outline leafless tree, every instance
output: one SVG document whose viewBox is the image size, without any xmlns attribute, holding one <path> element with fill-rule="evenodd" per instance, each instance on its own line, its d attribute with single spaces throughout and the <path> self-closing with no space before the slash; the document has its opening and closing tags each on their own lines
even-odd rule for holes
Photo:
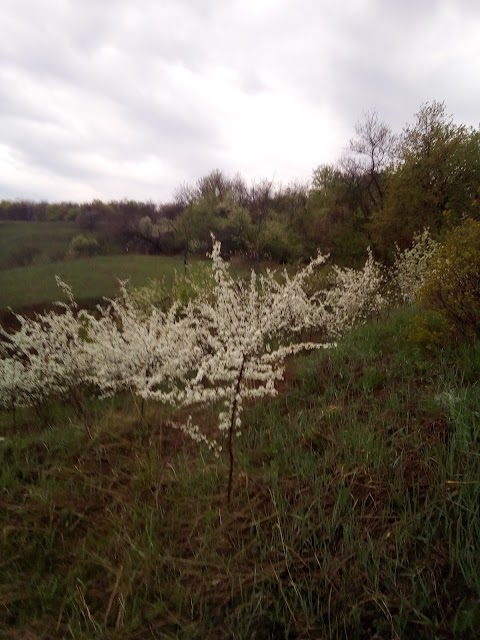
<svg viewBox="0 0 480 640">
<path fill-rule="evenodd" d="M 396 137 L 389 126 L 379 120 L 378 113 L 373 110 L 366 113 L 363 121 L 358 122 L 355 127 L 356 137 L 350 140 L 349 148 L 354 154 L 354 164 L 350 160 L 350 173 L 355 165 L 355 170 L 368 177 L 367 190 L 373 205 L 378 207 L 382 204 L 385 194 L 385 190 L 382 178 L 385 173 L 395 163 Z"/>
</svg>

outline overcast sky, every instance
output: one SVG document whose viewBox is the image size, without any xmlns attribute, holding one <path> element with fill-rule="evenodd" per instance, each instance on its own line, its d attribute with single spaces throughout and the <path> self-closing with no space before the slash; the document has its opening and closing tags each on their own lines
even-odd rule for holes
<svg viewBox="0 0 480 640">
<path fill-rule="evenodd" d="M 216 167 L 230 175 L 239 172 L 248 180 L 268 178 L 284 183 L 295 179 L 308 180 L 317 165 L 338 159 L 354 132 L 354 126 L 367 110 L 376 109 L 380 118 L 399 132 L 426 101 L 443 101 L 457 123 L 480 125 L 480 0 L 0 0 L 0 197 L 84 201 L 95 198 L 167 201 L 182 182 L 192 183 Z"/>
</svg>

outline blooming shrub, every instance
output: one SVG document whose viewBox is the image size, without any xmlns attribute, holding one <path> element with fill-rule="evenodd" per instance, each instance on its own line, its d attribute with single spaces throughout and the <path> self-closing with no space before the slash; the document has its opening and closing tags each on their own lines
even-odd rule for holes
<svg viewBox="0 0 480 640">
<path fill-rule="evenodd" d="M 30 379 L 30 369 L 24 363 L 13 357 L 2 357 L 0 360 L 0 407 L 11 409 L 14 413 L 17 406 L 23 406 L 31 404 L 31 399 L 30 390 L 35 387 Z"/>
<path fill-rule="evenodd" d="M 50 396 L 64 397 L 72 394 L 85 383 L 92 366 L 92 356 L 86 352 L 82 331 L 87 314 L 78 310 L 69 287 L 57 279 L 59 285 L 70 299 L 68 303 L 57 303 L 59 312 L 52 311 L 32 319 L 16 315 L 21 328 L 12 335 L 0 327 L 0 365 L 3 374 L 0 385 L 0 404 L 4 406 L 25 406 L 32 405 L 37 407 Z"/>
<path fill-rule="evenodd" d="M 428 275 L 432 261 L 439 244 L 431 238 L 429 231 L 426 229 L 421 233 L 415 234 L 411 248 L 407 249 L 402 252 L 397 245 L 394 263 L 391 272 L 391 277 L 395 295 L 403 302 L 410 304 L 417 299 L 418 293 Z"/>
<path fill-rule="evenodd" d="M 238 280 L 231 276 L 228 265 L 221 257 L 219 242 L 214 242 L 211 257 L 211 277 L 207 288 L 202 281 L 189 283 L 192 293 L 185 302 L 175 301 L 166 309 L 159 308 L 145 299 L 132 296 L 123 282 L 120 286 L 120 295 L 92 313 L 78 310 L 70 290 L 61 283 L 69 298 L 69 304 L 61 304 L 61 313 L 50 312 L 34 319 L 18 318 L 20 329 L 12 335 L 2 330 L 0 402 L 2 406 L 11 408 L 40 402 L 52 395 L 70 398 L 78 385 L 104 396 L 128 390 L 140 397 L 180 407 L 212 405 L 217 411 L 219 433 L 227 437 L 230 466 L 228 495 L 232 494 L 233 436 L 241 434 L 244 402 L 277 394 L 276 383 L 283 378 L 285 358 L 302 350 L 334 347 L 333 340 L 383 306 L 385 302 L 381 294 L 383 273 L 370 254 L 362 271 L 334 268 L 334 283 L 328 290 L 307 293 L 307 282 L 327 257 L 319 255 L 291 278 L 286 271 L 280 276 L 271 271 L 259 276 L 252 271 L 250 279 Z M 183 424 L 175 424 L 198 442 L 205 442 L 219 452 L 219 445 L 205 437 L 190 418 Z M 321 336 L 315 343 L 300 340 L 306 329 L 311 329 Z"/>
<path fill-rule="evenodd" d="M 144 392 L 145 388 L 155 389 L 156 399 L 166 402 L 172 401 L 172 386 L 183 384 L 183 380 L 195 366 L 202 353 L 196 344 L 202 331 L 188 307 L 182 311 L 179 305 L 175 302 L 167 312 L 152 306 L 147 314 L 144 304 L 138 302 L 131 296 L 122 282 L 120 295 L 117 299 L 109 301 L 108 307 L 98 307 L 97 317 L 92 315 L 88 317 L 87 339 L 83 348 L 90 356 L 92 364 L 88 378 L 90 383 L 99 389 L 104 397 L 127 389 L 137 393 Z"/>
<path fill-rule="evenodd" d="M 315 324 L 331 337 L 340 337 L 350 330 L 354 325 L 363 322 L 386 306 L 387 301 L 382 292 L 385 282 L 383 268 L 373 258 L 371 251 L 369 250 L 367 260 L 362 270 L 334 267 L 333 272 L 333 286 L 317 293 L 315 297 L 317 304 L 316 308 L 317 318 Z"/>
<path fill-rule="evenodd" d="M 335 268 L 335 285 L 326 291 L 307 294 L 305 285 L 318 266 L 325 262 L 326 257 L 319 256 L 292 278 L 285 271 L 280 281 L 272 271 L 258 277 L 253 271 L 249 282 L 237 281 L 230 275 L 227 263 L 221 259 L 219 243 L 214 243 L 212 255 L 212 275 L 206 288 L 204 281 L 189 283 L 193 293 L 188 303 L 173 302 L 167 310 L 160 309 L 143 297 L 137 298 L 121 284 L 119 297 L 92 313 L 79 311 L 69 288 L 59 281 L 69 299 L 69 304 L 59 303 L 61 313 L 51 312 L 32 319 L 16 316 L 21 327 L 14 335 L 2 330 L 1 365 L 3 370 L 1 404 L 7 407 L 14 396 L 18 405 L 64 393 L 78 384 L 93 385 L 105 396 L 130 388 L 144 397 L 188 403 L 200 398 L 231 397 L 233 384 L 244 360 L 242 375 L 250 386 L 248 393 L 252 396 L 274 393 L 274 383 L 282 375 L 277 363 L 290 353 L 317 345 L 295 342 L 294 338 L 307 328 L 322 329 L 325 340 L 336 338 L 384 304 L 379 291 L 382 281 L 381 271 L 370 256 L 362 271 Z"/>
<path fill-rule="evenodd" d="M 326 258 L 320 255 L 291 279 L 285 272 L 283 282 L 278 282 L 272 271 L 258 277 L 252 270 L 250 281 L 235 280 L 229 272 L 228 264 L 220 257 L 220 243 L 215 242 L 211 256 L 215 284 L 211 299 L 199 296 L 185 311 L 183 322 L 195 327 L 196 345 L 201 351 L 197 366 L 192 369 L 194 375 L 177 391 L 176 404 L 184 406 L 212 404 L 218 408 L 218 430 L 227 436 L 230 461 L 229 496 L 231 491 L 231 473 L 233 462 L 233 435 L 241 433 L 244 400 L 276 395 L 275 383 L 283 377 L 284 361 L 287 356 L 305 349 L 332 346 L 328 344 L 299 343 L 292 340 L 301 330 L 315 322 L 316 316 L 315 301 L 307 296 L 303 286 L 306 279 Z M 138 392 L 145 398 L 162 399 L 162 389 L 154 377 L 144 378 L 145 386 Z M 190 425 L 192 438 L 198 437 L 196 426 Z"/>
</svg>

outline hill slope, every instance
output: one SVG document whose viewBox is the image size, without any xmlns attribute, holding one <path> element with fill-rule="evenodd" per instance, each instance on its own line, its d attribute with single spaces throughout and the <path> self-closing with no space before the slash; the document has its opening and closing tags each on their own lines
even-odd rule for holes
<svg viewBox="0 0 480 640">
<path fill-rule="evenodd" d="M 480 619 L 480 392 L 480 343 L 446 343 L 433 331 L 425 337 L 417 332 L 417 310 L 402 310 L 353 331 L 334 351 L 307 355 L 291 360 L 279 398 L 245 408 L 246 431 L 236 445 L 237 460 L 232 505 L 225 501 L 227 466 L 168 427 L 168 410 L 148 405 L 143 419 L 129 397 L 85 406 L 88 417 L 79 419 L 69 407 L 45 407 L 40 419 L 27 412 L 17 416 L 17 431 L 6 413 L 2 418 L 4 440 L 0 442 L 1 514 L 0 630 L 5 638 L 239 638 L 476 638 Z M 199 417 L 208 432 L 213 418 L 206 410 Z M 423 320 L 433 328 L 433 319 L 426 315 Z M 85 425 L 94 437 L 86 438 Z"/>
</svg>

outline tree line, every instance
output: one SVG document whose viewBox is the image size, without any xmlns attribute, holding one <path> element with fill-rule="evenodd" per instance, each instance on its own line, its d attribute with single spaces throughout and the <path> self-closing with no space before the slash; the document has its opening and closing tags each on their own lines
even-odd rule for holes
<svg viewBox="0 0 480 640">
<path fill-rule="evenodd" d="M 480 129 L 455 123 L 441 101 L 423 104 L 413 120 L 398 135 L 380 119 L 376 111 L 370 111 L 358 122 L 346 152 L 336 162 L 321 165 L 314 170 L 310 181 L 280 185 L 268 180 L 262 180 L 249 184 L 238 174 L 232 177 L 217 169 L 192 184 L 184 184 L 177 188 L 171 202 L 160 204 L 127 200 L 107 202 L 96 200 L 90 203 L 10 201 L 0 201 L 0 219 L 46 221 L 73 220 L 85 231 L 116 239 L 128 250 L 147 253 L 184 254 L 186 262 L 191 253 L 205 253 L 209 246 L 212 231 L 221 243 L 225 255 L 241 253 L 254 257 L 268 257 L 281 262 L 306 260 L 319 248 L 324 252 L 329 252 L 338 263 L 355 264 L 363 260 L 370 245 L 378 257 L 388 260 L 396 243 L 401 249 L 409 246 L 415 234 L 428 227 L 434 237 L 441 237 L 466 218 L 480 219 Z"/>
</svg>

